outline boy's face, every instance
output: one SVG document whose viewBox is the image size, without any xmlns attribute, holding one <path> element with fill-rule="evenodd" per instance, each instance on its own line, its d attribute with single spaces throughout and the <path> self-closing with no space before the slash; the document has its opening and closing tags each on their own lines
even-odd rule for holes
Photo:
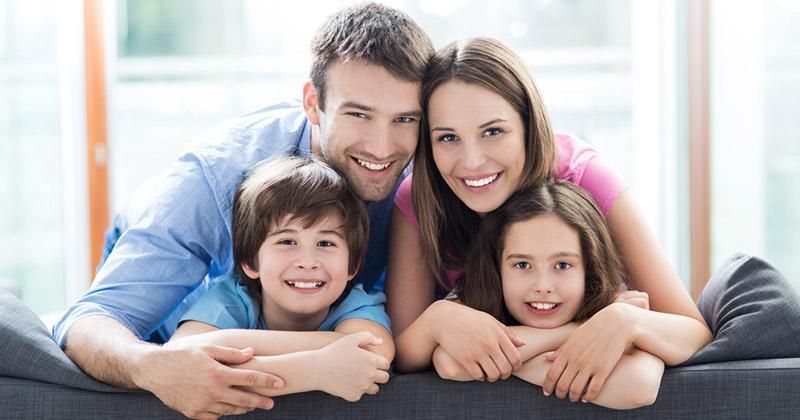
<svg viewBox="0 0 800 420">
<path fill-rule="evenodd" d="M 336 61 L 328 67 L 326 75 L 326 92 L 324 110 L 320 107 L 315 89 L 309 82 L 304 89 L 304 106 L 310 122 L 318 127 L 311 149 L 341 171 L 359 198 L 368 201 L 381 200 L 388 196 L 401 173 L 412 157 L 417 144 L 421 114 L 420 97 L 421 83 L 399 80 L 382 67 L 358 62 L 342 62 Z"/>
<path fill-rule="evenodd" d="M 324 320 L 332 303 L 341 295 L 347 283 L 355 275 L 348 272 L 349 252 L 339 216 L 323 218 L 309 228 L 304 228 L 302 223 L 287 216 L 271 229 L 258 252 L 258 270 L 243 264 L 243 270 L 248 277 L 261 280 L 264 314 L 271 329 L 313 330 Z"/>
</svg>

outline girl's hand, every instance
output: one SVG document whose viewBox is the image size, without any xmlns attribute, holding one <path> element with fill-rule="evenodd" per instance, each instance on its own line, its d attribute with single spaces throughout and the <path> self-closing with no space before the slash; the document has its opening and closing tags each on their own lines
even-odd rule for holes
<svg viewBox="0 0 800 420">
<path fill-rule="evenodd" d="M 633 290 L 627 290 L 619 293 L 616 298 L 615 302 L 627 303 L 641 308 L 646 310 L 650 310 L 649 299 L 649 295 L 645 292 Z"/>
<path fill-rule="evenodd" d="M 434 337 L 439 346 L 467 371 L 473 380 L 486 380 L 493 382 L 499 379 L 507 379 L 514 370 L 522 367 L 521 357 L 516 347 L 524 345 L 523 341 L 513 334 L 509 328 L 488 314 L 451 301 L 442 300 L 434 303 L 435 319 L 440 320 L 435 326 Z"/>
<path fill-rule="evenodd" d="M 601 310 L 572 333 L 569 338 L 558 350 L 548 357 L 553 363 L 548 372 L 542 386 L 545 396 L 555 392 L 557 397 L 562 399 L 568 396 L 573 403 L 581 399 L 591 401 L 598 395 L 610 373 L 633 340 L 635 328 L 629 315 L 630 307 L 627 303 L 615 302 Z"/>
<path fill-rule="evenodd" d="M 315 357 L 316 365 L 314 369 L 320 382 L 320 390 L 352 402 L 358 401 L 365 393 L 372 395 L 377 394 L 380 385 L 389 381 L 389 363 L 386 358 L 366 350 L 367 346 L 381 344 L 382 340 L 367 332 L 360 332 L 347 335 L 328 345 L 316 351 L 320 353 L 320 357 Z"/>
</svg>

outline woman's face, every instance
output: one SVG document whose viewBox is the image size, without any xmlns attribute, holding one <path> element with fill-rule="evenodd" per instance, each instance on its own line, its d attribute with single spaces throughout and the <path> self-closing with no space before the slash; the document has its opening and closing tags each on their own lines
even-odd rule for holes
<svg viewBox="0 0 800 420">
<path fill-rule="evenodd" d="M 440 174 L 454 193 L 464 204 L 477 213 L 485 213 L 495 210 L 509 198 L 519 185 L 525 159 L 525 132 L 522 119 L 515 109 L 500 95 L 484 87 L 451 79 L 435 89 L 429 101 L 428 118 L 434 161 Z"/>
</svg>

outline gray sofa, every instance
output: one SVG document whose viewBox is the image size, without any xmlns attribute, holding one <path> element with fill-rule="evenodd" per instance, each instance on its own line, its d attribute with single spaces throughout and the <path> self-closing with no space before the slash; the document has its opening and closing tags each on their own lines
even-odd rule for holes
<svg viewBox="0 0 800 420">
<path fill-rule="evenodd" d="M 375 396 L 367 396 L 357 403 L 349 403 L 322 393 L 307 393 L 277 398 L 274 410 L 252 412 L 243 418 L 384 418 L 551 418 L 800 418 L 800 310 L 795 292 L 771 266 L 756 258 L 739 255 L 728 261 L 709 283 L 698 305 L 715 333 L 716 339 L 684 365 L 666 369 L 657 401 L 651 406 L 631 411 L 614 411 L 589 404 L 573 403 L 542 395 L 540 388 L 516 379 L 495 383 L 458 383 L 441 380 L 432 372 L 397 375 Z M 0 419 L 125 418 L 180 418 L 179 414 L 167 408 L 151 394 L 117 389 L 95 381 L 87 376 L 67 358 L 35 315 L 10 293 L 0 292 Z"/>
</svg>

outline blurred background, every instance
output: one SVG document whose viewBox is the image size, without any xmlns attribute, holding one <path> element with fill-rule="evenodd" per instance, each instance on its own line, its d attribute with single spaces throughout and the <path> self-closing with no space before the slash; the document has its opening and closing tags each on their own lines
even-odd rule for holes
<svg viewBox="0 0 800 420">
<path fill-rule="evenodd" d="M 429 33 L 437 48 L 465 36 L 492 36 L 510 45 L 526 60 L 543 93 L 557 131 L 572 133 L 591 143 L 624 175 L 670 260 L 695 297 L 712 270 L 735 250 L 764 256 L 786 274 L 796 287 L 800 286 L 800 119 L 795 115 L 800 103 L 800 1 L 674 0 L 650 1 L 600 0 L 506 0 L 494 11 L 482 0 L 411 0 L 385 2 L 407 12 Z M 328 14 L 353 2 L 339 0 L 274 2 L 251 0 L 0 0 L 0 289 L 12 290 L 41 315 L 62 310 L 89 287 L 99 250 L 98 235 L 140 182 L 168 167 L 186 143 L 226 119 L 275 101 L 298 98 L 309 71 L 309 39 Z"/>
</svg>

